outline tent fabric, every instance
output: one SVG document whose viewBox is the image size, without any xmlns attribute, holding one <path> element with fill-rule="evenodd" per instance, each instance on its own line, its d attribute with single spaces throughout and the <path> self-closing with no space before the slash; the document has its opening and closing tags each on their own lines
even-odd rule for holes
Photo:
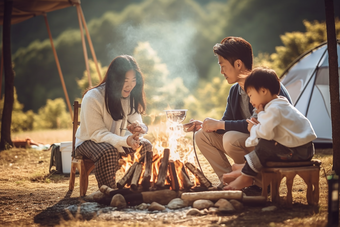
<svg viewBox="0 0 340 227">
<path fill-rule="evenodd" d="M 76 4 L 80 4 L 80 0 L 12 0 L 13 2 L 11 24 L 15 24 L 36 16 L 45 14 L 46 13 L 57 10 L 76 5 Z M 3 23 L 4 9 L 4 1 L 0 1 L 0 24 L 2 25 Z"/>
<path fill-rule="evenodd" d="M 297 58 L 282 75 L 281 80 L 290 94 L 294 105 L 299 111 L 309 119 L 318 137 L 314 142 L 317 143 L 332 143 L 332 129 L 331 118 L 330 101 L 329 78 L 329 67 L 328 58 L 327 43 L 322 43 L 322 44 Z M 340 39 L 337 42 L 337 55 L 340 56 Z M 338 65 L 340 66 L 340 58 L 338 58 Z M 339 76 L 340 74 L 340 67 L 339 68 Z"/>
</svg>

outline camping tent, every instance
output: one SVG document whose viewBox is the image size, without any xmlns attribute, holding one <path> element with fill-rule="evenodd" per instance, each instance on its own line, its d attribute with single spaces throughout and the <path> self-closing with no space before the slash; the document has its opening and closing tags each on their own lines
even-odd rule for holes
<svg viewBox="0 0 340 227">
<path fill-rule="evenodd" d="M 325 42 L 298 57 L 285 71 L 281 76 L 282 82 L 290 93 L 294 106 L 309 119 L 318 137 L 314 142 L 317 143 L 332 143 L 332 132 L 331 115 L 330 102 L 329 79 L 329 69 L 327 43 Z M 340 39 L 337 42 L 337 55 L 340 56 Z M 340 60 L 338 57 L 338 65 L 340 65 Z M 339 75 L 340 73 L 340 67 L 339 69 Z"/>
</svg>

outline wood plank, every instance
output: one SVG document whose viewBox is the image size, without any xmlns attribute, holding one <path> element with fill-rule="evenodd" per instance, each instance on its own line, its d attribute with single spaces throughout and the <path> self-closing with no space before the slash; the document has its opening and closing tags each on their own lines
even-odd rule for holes
<svg viewBox="0 0 340 227">
<path fill-rule="evenodd" d="M 191 201 L 195 201 L 199 199 L 204 199 L 209 200 L 216 201 L 223 198 L 224 199 L 231 199 L 242 200 L 243 196 L 243 192 L 239 190 L 224 190 L 222 191 L 210 191 L 198 192 L 182 193 L 181 198 L 184 200 Z"/>
</svg>

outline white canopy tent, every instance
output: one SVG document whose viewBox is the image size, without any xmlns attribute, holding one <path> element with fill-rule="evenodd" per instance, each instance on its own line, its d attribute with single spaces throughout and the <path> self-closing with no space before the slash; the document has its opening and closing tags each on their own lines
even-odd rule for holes
<svg viewBox="0 0 340 227">
<path fill-rule="evenodd" d="M 309 119 L 318 137 L 314 142 L 317 143 L 332 143 L 332 128 L 330 102 L 329 77 L 329 67 L 328 58 L 327 43 L 325 42 L 300 56 L 284 72 L 281 77 L 282 82 L 290 93 L 294 106 Z M 340 39 L 337 42 L 337 53 L 340 57 Z M 340 60 L 338 57 L 338 65 L 340 65 Z M 339 75 L 340 73 L 340 67 L 339 69 Z"/>
</svg>

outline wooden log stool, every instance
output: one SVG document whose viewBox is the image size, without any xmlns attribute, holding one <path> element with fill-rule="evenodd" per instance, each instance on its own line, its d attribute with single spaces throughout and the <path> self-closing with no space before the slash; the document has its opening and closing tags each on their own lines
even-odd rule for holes
<svg viewBox="0 0 340 227">
<path fill-rule="evenodd" d="M 286 205 L 291 207 L 292 203 L 292 189 L 293 181 L 296 175 L 299 175 L 304 181 L 307 185 L 307 190 L 306 194 L 308 205 L 317 205 L 319 201 L 319 176 L 321 161 L 316 159 L 312 159 L 311 161 L 293 162 L 267 162 L 265 167 L 262 171 L 262 196 L 265 196 L 267 199 L 268 191 L 267 191 L 269 185 L 270 187 L 271 201 L 275 203 L 280 203 L 280 195 L 279 190 L 281 181 L 285 176 L 286 178 L 287 193 L 286 200 Z"/>
</svg>

